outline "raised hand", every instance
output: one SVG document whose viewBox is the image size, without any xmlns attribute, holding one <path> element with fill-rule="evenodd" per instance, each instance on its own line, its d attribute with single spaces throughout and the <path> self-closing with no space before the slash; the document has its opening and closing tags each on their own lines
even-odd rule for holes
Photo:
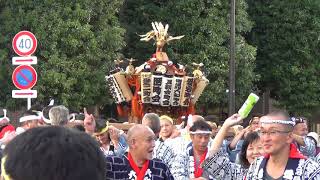
<svg viewBox="0 0 320 180">
<path fill-rule="evenodd" d="M 217 134 L 213 140 L 211 147 L 210 146 L 209 156 L 211 156 L 217 152 L 218 152 L 221 147 L 223 143 L 223 141 L 226 135 L 229 128 L 237 124 L 240 124 L 242 121 L 242 119 L 240 115 L 238 114 L 233 114 L 233 115 L 226 119 L 220 130 L 219 130 Z"/>
<path fill-rule="evenodd" d="M 120 130 L 113 126 L 109 126 L 108 130 L 110 137 L 111 141 L 112 141 L 115 147 L 117 147 L 118 143 L 119 143 L 120 131 Z"/>
<path fill-rule="evenodd" d="M 86 133 L 91 134 L 89 135 L 93 134 L 96 126 L 96 124 L 94 116 L 92 114 L 88 114 L 86 108 L 84 108 L 84 116 L 85 114 L 84 122 L 84 126 Z"/>
<path fill-rule="evenodd" d="M 242 123 L 243 118 L 238 114 L 233 114 L 233 115 L 226 119 L 223 125 L 223 126 L 230 127 L 231 127 L 238 124 Z"/>
</svg>

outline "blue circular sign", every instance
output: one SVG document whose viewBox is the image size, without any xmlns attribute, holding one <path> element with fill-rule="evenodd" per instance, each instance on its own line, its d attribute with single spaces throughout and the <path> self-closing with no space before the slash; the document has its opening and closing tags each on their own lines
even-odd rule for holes
<svg viewBox="0 0 320 180">
<path fill-rule="evenodd" d="M 30 89 L 36 84 L 37 78 L 37 74 L 35 70 L 32 66 L 26 65 L 20 65 L 22 66 L 18 66 L 14 71 L 12 75 L 12 80 L 15 86 L 19 89 Z"/>
</svg>

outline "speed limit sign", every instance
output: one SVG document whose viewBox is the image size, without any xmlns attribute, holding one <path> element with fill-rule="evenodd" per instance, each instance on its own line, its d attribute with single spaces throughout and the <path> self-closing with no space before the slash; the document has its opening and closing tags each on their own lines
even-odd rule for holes
<svg viewBox="0 0 320 180">
<path fill-rule="evenodd" d="M 12 42 L 13 49 L 17 55 L 18 54 L 20 56 L 28 56 L 32 55 L 35 51 L 37 47 L 37 40 L 34 34 L 28 31 L 21 31 L 15 35 Z"/>
</svg>

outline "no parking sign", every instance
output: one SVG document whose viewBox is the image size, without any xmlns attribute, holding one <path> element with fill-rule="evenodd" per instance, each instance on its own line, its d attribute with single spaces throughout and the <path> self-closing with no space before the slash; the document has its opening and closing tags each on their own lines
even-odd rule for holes
<svg viewBox="0 0 320 180">
<path fill-rule="evenodd" d="M 36 84 L 37 80 L 37 74 L 35 70 L 32 66 L 26 65 L 20 65 L 13 71 L 12 78 L 13 84 L 19 89 L 23 90 L 30 89 Z"/>
</svg>

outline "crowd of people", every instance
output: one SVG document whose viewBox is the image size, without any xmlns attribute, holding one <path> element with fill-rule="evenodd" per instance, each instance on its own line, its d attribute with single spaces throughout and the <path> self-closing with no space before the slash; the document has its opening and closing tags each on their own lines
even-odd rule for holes
<svg viewBox="0 0 320 180">
<path fill-rule="evenodd" d="M 320 170 L 319 137 L 316 132 L 308 132 L 308 120 L 303 117 L 289 117 L 286 111 L 278 110 L 265 115 L 253 115 L 247 127 L 241 126 L 243 119 L 239 114 L 232 115 L 219 125 L 200 115 L 189 115 L 182 124 L 176 125 L 170 114 L 160 116 L 155 113 L 146 113 L 139 124 L 135 124 L 126 132 L 109 124 L 115 119 L 98 119 L 86 111 L 77 114 L 71 113 L 64 105 L 58 105 L 39 111 L 29 110 L 20 116 L 18 128 L 11 125 L 5 111 L 0 119 L 0 129 L 1 179 L 6 180 L 127 180 L 205 180 L 231 179 L 240 180 L 283 180 L 320 179 Z"/>
</svg>

